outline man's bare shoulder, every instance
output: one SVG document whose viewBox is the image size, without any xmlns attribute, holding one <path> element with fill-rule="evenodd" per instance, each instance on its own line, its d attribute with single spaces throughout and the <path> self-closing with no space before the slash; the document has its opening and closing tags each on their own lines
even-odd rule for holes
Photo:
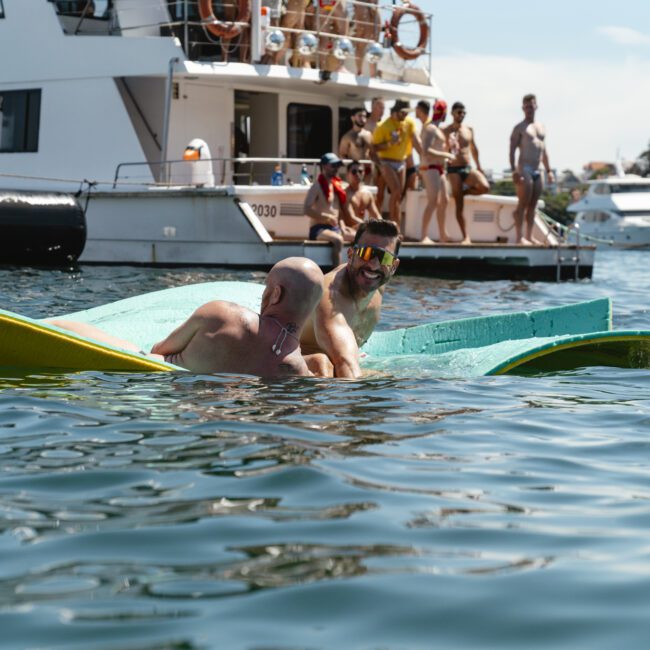
<svg viewBox="0 0 650 650">
<path fill-rule="evenodd" d="M 368 142 L 372 142 L 372 133 L 369 129 L 363 128 L 360 132 L 361 136 Z"/>
<path fill-rule="evenodd" d="M 512 134 L 514 135 L 521 134 L 526 129 L 527 123 L 524 119 L 522 121 L 518 123 L 513 127 L 513 131 Z"/>
<path fill-rule="evenodd" d="M 324 285 L 325 291 L 330 290 L 340 292 L 341 288 L 346 277 L 346 264 L 341 264 L 324 275 Z"/>
<path fill-rule="evenodd" d="M 253 317 L 257 317 L 257 314 L 251 310 L 236 303 L 220 300 L 216 300 L 204 304 L 197 309 L 194 313 L 194 317 L 199 318 L 207 322 L 209 321 L 211 326 L 216 326 L 234 323 L 240 324 L 249 320 Z"/>
</svg>

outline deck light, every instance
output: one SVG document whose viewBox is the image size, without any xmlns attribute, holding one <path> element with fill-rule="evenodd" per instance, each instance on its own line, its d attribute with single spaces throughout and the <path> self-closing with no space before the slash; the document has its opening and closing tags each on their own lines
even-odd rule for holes
<svg viewBox="0 0 650 650">
<path fill-rule="evenodd" d="M 339 38 L 335 43 L 333 50 L 333 54 L 336 59 L 343 61 L 349 56 L 353 54 L 354 50 L 353 46 L 350 40 L 346 38 Z"/>
<path fill-rule="evenodd" d="M 370 43 L 367 47 L 365 57 L 369 63 L 374 64 L 379 62 L 383 56 L 383 48 L 381 44 L 377 42 L 373 42 L 375 43 Z"/>
<path fill-rule="evenodd" d="M 317 49 L 318 45 L 318 40 L 313 33 L 303 33 L 299 38 L 297 48 L 299 53 L 304 56 L 309 56 L 315 53 Z"/>
<path fill-rule="evenodd" d="M 285 41 L 285 37 L 283 33 L 279 30 L 274 30 L 267 33 L 265 40 L 265 46 L 267 51 L 272 52 L 277 52 L 281 50 L 284 45 Z"/>
</svg>

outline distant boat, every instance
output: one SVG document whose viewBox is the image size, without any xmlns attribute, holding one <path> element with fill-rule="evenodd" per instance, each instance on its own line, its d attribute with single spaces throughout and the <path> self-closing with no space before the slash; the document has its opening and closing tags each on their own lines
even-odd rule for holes
<svg viewBox="0 0 650 650">
<path fill-rule="evenodd" d="M 568 211 L 576 213 L 574 224 L 579 226 L 580 237 L 588 237 L 587 241 L 601 248 L 640 249 L 650 249 L 650 179 L 631 174 L 625 174 L 620 170 L 618 175 L 590 181 L 588 190 L 584 197 L 568 207 Z"/>
</svg>

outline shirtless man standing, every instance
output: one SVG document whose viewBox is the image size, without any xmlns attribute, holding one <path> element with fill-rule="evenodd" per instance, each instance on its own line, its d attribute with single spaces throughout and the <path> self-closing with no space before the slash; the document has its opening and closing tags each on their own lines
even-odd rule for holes
<svg viewBox="0 0 650 650">
<path fill-rule="evenodd" d="M 234 303 L 217 300 L 202 305 L 182 324 L 163 340 L 152 346 L 149 357 L 183 367 L 195 373 L 228 373 L 249 374 L 265 377 L 300 375 L 312 375 L 301 353 L 300 337 L 306 323 L 322 296 L 323 286 L 323 274 L 317 265 L 307 258 L 293 257 L 277 263 L 267 276 L 259 314 Z M 69 321 L 51 320 L 54 325 L 126 350 L 140 352 L 134 343 L 117 338 L 89 324 Z M 319 364 L 328 364 L 324 357 Z"/>
<path fill-rule="evenodd" d="M 345 191 L 350 208 L 353 212 L 354 216 L 363 221 L 368 214 L 370 218 L 379 219 L 383 219 L 376 205 L 373 195 L 368 188 L 361 180 L 364 172 L 363 167 L 358 161 L 352 161 L 347 168 L 347 176 L 348 186 Z"/>
<path fill-rule="evenodd" d="M 421 243 L 433 243 L 427 234 L 432 216 L 439 203 L 439 193 L 446 193 L 444 177 L 446 161 L 455 157 L 447 151 L 445 134 L 433 122 L 429 117 L 431 107 L 428 101 L 420 100 L 416 106 L 416 116 L 422 122 L 421 137 L 423 153 L 419 171 L 427 196 L 427 202 L 422 217 Z M 437 210 L 439 242 L 448 242 L 448 237 L 445 225 L 445 214 Z"/>
<path fill-rule="evenodd" d="M 535 120 L 535 113 L 537 109 L 536 95 L 528 94 L 523 97 L 523 104 L 524 120 L 515 126 L 510 139 L 510 162 L 513 180 L 515 184 L 518 198 L 518 205 L 514 212 L 515 226 L 515 235 L 517 243 L 529 245 L 533 243 L 532 236 L 536 206 L 544 186 L 544 179 L 539 169 L 541 163 L 543 163 L 549 182 L 553 182 L 553 173 L 550 168 L 545 142 L 546 133 L 543 125 Z M 519 157 L 515 167 L 515 151 L 519 148 Z M 526 225 L 525 236 L 523 232 L 524 216 Z"/>
<path fill-rule="evenodd" d="M 365 128 L 368 117 L 364 107 L 354 109 L 351 116 L 352 124 L 352 128 L 344 134 L 339 143 L 339 156 L 343 159 L 358 160 L 369 160 L 371 155 L 372 139 L 372 133 Z M 368 169 L 364 168 L 364 182 L 369 183 L 372 179 L 372 168 L 369 164 Z"/>
<path fill-rule="evenodd" d="M 375 165 L 374 174 L 374 183 L 377 188 L 376 202 L 379 210 L 382 211 L 385 191 L 385 182 L 380 170 L 381 164 L 376 151 L 373 146 L 370 152 L 370 156 Z M 372 135 L 378 124 L 382 121 L 385 110 L 385 103 L 382 97 L 376 97 L 371 100 L 371 107 L 370 112 L 365 127 Z"/>
<path fill-rule="evenodd" d="M 344 164 L 337 155 L 331 152 L 323 155 L 320 162 L 321 173 L 308 191 L 304 201 L 303 208 L 304 214 L 310 217 L 309 239 L 327 241 L 332 244 L 332 256 L 333 266 L 338 266 L 341 262 L 341 252 L 344 242 L 354 239 L 354 226 L 361 221 L 355 218 L 350 211 L 345 192 L 341 184 L 341 179 L 337 176 L 339 167 Z"/>
<path fill-rule="evenodd" d="M 441 187 L 438 196 L 438 205 L 436 213 L 438 224 L 446 225 L 446 216 L 450 190 L 446 174 L 441 177 Z M 447 119 L 447 102 L 441 99 L 437 99 L 434 104 L 431 122 L 442 130 L 441 124 Z M 445 147 L 448 151 L 448 144 L 445 139 Z M 446 235 L 446 227 L 443 228 Z M 447 236 L 447 241 L 449 241 Z"/>
<path fill-rule="evenodd" d="M 489 185 L 480 165 L 479 155 L 472 128 L 463 124 L 466 113 L 465 106 L 460 102 L 455 102 L 452 106 L 452 112 L 453 122 L 442 130 L 447 138 L 450 151 L 455 156 L 449 163 L 447 169 L 448 178 L 456 206 L 456 216 L 463 237 L 462 244 L 471 244 L 464 216 L 464 194 L 479 195 L 486 193 L 489 189 Z M 476 170 L 471 167 L 472 156 L 476 164 Z"/>
<path fill-rule="evenodd" d="M 325 277 L 323 297 L 305 328 L 301 340 L 303 351 L 311 369 L 317 374 L 331 377 L 332 367 L 324 364 L 323 352 L 332 361 L 334 377 L 356 378 L 360 376 L 359 349 L 367 341 L 379 320 L 385 285 L 389 282 L 399 266 L 398 252 L 401 238 L 396 224 L 390 221 L 372 219 L 359 225 L 353 247 L 348 250 L 348 262 L 329 272 Z M 307 357 L 311 353 L 316 353 L 315 357 Z M 325 365 L 319 370 L 319 364 Z"/>
<path fill-rule="evenodd" d="M 407 116 L 411 109 L 408 100 L 397 99 L 391 109 L 390 116 L 378 125 L 373 134 L 373 146 L 379 157 L 381 164 L 381 171 L 390 193 L 389 209 L 390 217 L 399 227 L 401 223 L 401 203 L 406 177 L 406 162 L 409 142 L 422 157 L 422 149 L 415 121 Z"/>
</svg>

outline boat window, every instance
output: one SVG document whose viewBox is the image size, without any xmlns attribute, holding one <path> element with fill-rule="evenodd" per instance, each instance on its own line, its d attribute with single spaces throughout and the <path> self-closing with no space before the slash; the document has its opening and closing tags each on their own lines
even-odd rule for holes
<svg viewBox="0 0 650 650">
<path fill-rule="evenodd" d="M 0 91 L 0 153 L 33 152 L 38 151 L 38 144 L 40 117 L 41 89 L 36 90 Z"/>
<path fill-rule="evenodd" d="M 604 195 L 610 193 L 610 190 L 608 185 L 604 183 L 599 183 L 594 186 L 594 194 Z"/>
<path fill-rule="evenodd" d="M 618 214 L 623 217 L 643 217 L 650 218 L 650 209 L 642 209 L 638 210 L 627 210 L 619 211 Z"/>
<path fill-rule="evenodd" d="M 332 111 L 330 107 L 318 105 L 292 103 L 287 106 L 287 157 L 292 158 L 319 158 L 325 153 L 332 150 Z"/>
<path fill-rule="evenodd" d="M 110 18 L 112 4 L 112 0 L 48 0 L 54 3 L 58 15 L 102 19 L 106 20 Z"/>
<path fill-rule="evenodd" d="M 585 212 L 583 216 L 583 221 L 591 223 L 601 223 L 609 220 L 610 216 L 609 212 L 594 211 L 589 212 Z"/>
<path fill-rule="evenodd" d="M 646 183 L 637 183 L 615 184 L 611 185 L 611 193 L 650 193 L 650 182 Z"/>
<path fill-rule="evenodd" d="M 3 0 L 0 0 L 0 19 L 3 18 L 4 18 L 4 13 Z"/>
</svg>

